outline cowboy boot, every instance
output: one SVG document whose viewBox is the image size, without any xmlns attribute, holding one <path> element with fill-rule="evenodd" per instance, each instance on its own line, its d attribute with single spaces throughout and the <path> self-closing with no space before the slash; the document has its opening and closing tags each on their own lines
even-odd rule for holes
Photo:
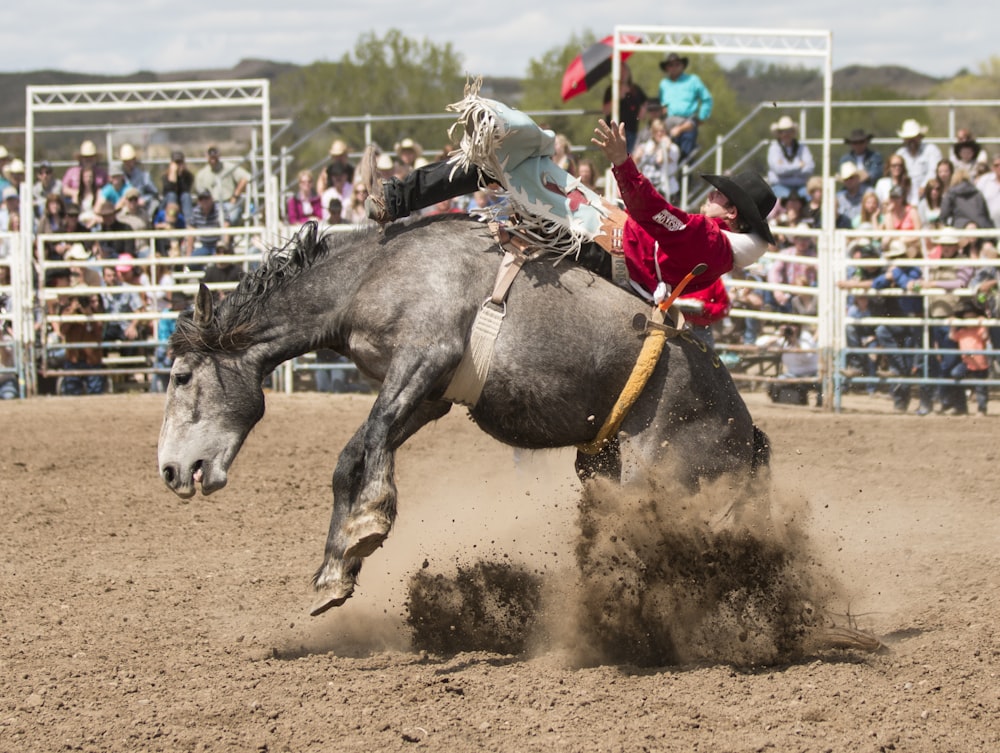
<svg viewBox="0 0 1000 753">
<path fill-rule="evenodd" d="M 369 194 L 364 203 L 366 214 L 368 218 L 381 225 L 388 224 L 394 220 L 387 210 L 383 187 L 383 181 L 379 176 L 377 165 L 377 153 L 374 145 L 367 145 L 359 164 L 359 176 L 362 184 Z"/>
</svg>

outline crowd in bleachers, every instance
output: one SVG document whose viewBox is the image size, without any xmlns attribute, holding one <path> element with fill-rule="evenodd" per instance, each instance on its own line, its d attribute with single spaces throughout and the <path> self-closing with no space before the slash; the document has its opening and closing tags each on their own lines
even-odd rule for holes
<svg viewBox="0 0 1000 753">
<path fill-rule="evenodd" d="M 125 314 L 174 308 L 170 295 L 121 294 L 112 287 L 142 284 L 149 256 L 182 261 L 154 266 L 159 283 L 186 269 L 183 260 L 233 252 L 226 228 L 242 224 L 255 209 L 250 202 L 250 174 L 239 160 L 223 159 L 217 146 L 207 147 L 203 166 L 192 170 L 181 151 L 173 151 L 155 182 L 132 144 L 121 144 L 113 160 L 103 161 L 93 140 L 80 143 L 75 163 L 58 175 L 50 162 L 38 162 L 32 188 L 34 232 L 51 236 L 43 245 L 45 261 L 57 263 L 47 270 L 45 287 L 106 287 L 99 295 L 63 296 L 48 301 L 50 315 L 92 311 L 123 313 L 120 326 L 104 325 L 103 338 L 126 341 L 166 339 L 142 318 L 130 320 Z M 967 129 L 960 129 L 947 155 L 924 138 L 928 128 L 909 119 L 896 131 L 901 143 L 886 156 L 872 147 L 873 134 L 857 128 L 848 135 L 837 161 L 834 225 L 865 232 L 851 248 L 851 255 L 868 260 L 857 279 L 847 280 L 850 311 L 948 317 L 959 310 L 960 294 L 934 302 L 927 296 L 878 295 L 876 290 L 971 286 L 983 316 L 996 314 L 996 269 L 987 267 L 964 271 L 943 282 L 941 268 L 905 267 L 904 259 L 997 258 L 995 239 L 963 235 L 968 228 L 991 228 L 1000 225 L 1000 154 L 993 160 Z M 806 318 L 817 316 L 817 240 L 822 224 L 823 184 L 808 146 L 799 141 L 797 123 L 784 115 L 773 124 L 766 176 L 779 200 L 770 218 L 779 249 L 748 270 L 735 270 L 711 299 L 689 300 L 692 327 L 710 342 L 788 350 L 786 374 L 803 380 L 813 359 L 797 357 L 803 342 L 816 344 Z M 325 227 L 367 223 L 365 186 L 357 179 L 349 145 L 339 138 L 332 142 L 327 163 L 316 174 L 302 169 L 281 200 L 282 221 L 293 227 L 315 219 Z M 661 97 L 647 100 L 624 67 L 622 107 L 629 108 L 636 164 L 668 200 L 677 201 L 680 160 L 696 151 L 697 144 L 686 138 L 684 153 L 678 144 L 691 125 L 669 118 Z M 954 359 L 850 354 L 845 376 L 956 374 Z M 20 186 L 26 181 L 24 162 L 0 147 L 0 230 L 19 231 Z M 378 156 L 379 178 L 401 178 L 428 162 L 421 145 L 406 137 Z M 848 331 L 851 343 L 888 349 L 913 347 L 920 328 L 882 326 L 863 332 Z M 603 188 L 593 164 L 559 133 L 553 160 L 592 188 Z M 487 209 L 499 199 L 487 189 L 425 208 L 420 215 Z M 918 413 L 928 414 L 936 401 L 946 410 L 965 412 L 964 402 L 946 390 L 920 387 Z M 65 348 L 64 363 L 76 369 L 99 368 L 106 349 Z M 166 240 L 105 234 L 152 229 L 200 231 Z M 958 348 L 952 327 L 934 327 L 933 343 L 943 351 Z M 62 342 L 96 334 L 56 322 L 54 335 Z M 236 280 L 241 267 L 213 263 L 211 273 L 221 280 Z M 63 380 L 63 391 L 97 391 L 97 380 Z M 899 239 L 893 231 L 941 229 L 940 237 Z M 907 411 L 911 399 L 905 385 L 891 392 L 897 410 Z M 707 109 L 701 102 L 688 119 L 696 125 L 711 113 L 710 94 Z M 776 318 L 731 316 L 733 308 L 776 314 Z M 686 69 L 686 59 L 666 59 L 664 70 Z M 61 234 L 94 233 L 93 238 L 59 240 Z M 154 359 L 158 367 L 170 363 L 161 346 Z M 453 147 L 448 144 L 430 159 L 447 159 Z M 94 260 L 119 260 L 116 264 L 91 265 Z"/>
</svg>

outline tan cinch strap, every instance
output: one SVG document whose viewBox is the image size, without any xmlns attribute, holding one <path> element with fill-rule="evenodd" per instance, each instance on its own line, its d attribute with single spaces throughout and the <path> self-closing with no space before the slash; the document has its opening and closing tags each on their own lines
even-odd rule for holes
<svg viewBox="0 0 1000 753">
<path fill-rule="evenodd" d="M 505 300 L 513 281 L 524 264 L 531 257 L 513 239 L 503 238 L 501 244 L 505 250 L 490 298 L 483 304 L 474 321 L 470 335 L 470 341 L 456 370 L 444 393 L 444 400 L 472 407 L 477 404 L 489 373 L 496 340 L 506 313 Z"/>
<path fill-rule="evenodd" d="M 588 455 L 595 455 L 602 451 L 610 439 L 617 434 L 621 424 L 644 389 L 657 364 L 667 338 L 677 336 L 683 329 L 683 315 L 675 305 L 669 312 L 671 318 L 677 323 L 677 327 L 649 328 L 647 334 L 630 376 L 596 437 L 588 443 L 576 445 L 579 451 Z M 662 324 L 664 317 L 657 306 L 654 306 L 652 320 L 656 324 Z"/>
</svg>

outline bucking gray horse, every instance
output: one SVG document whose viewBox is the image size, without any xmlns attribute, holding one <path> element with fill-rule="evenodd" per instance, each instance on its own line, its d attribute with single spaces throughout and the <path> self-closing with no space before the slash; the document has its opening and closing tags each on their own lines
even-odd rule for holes
<svg viewBox="0 0 1000 753">
<path fill-rule="evenodd" d="M 474 320 L 492 289 L 503 253 L 485 224 L 463 216 L 424 219 L 410 226 L 320 236 L 312 223 L 252 272 L 217 306 L 205 285 L 200 288 L 193 310 L 182 315 L 170 343 L 174 355 L 158 449 L 159 474 L 170 489 L 183 498 L 215 492 L 226 485 L 228 471 L 250 430 L 264 415 L 263 381 L 281 362 L 320 348 L 329 348 L 351 359 L 361 372 L 382 384 L 369 416 L 340 453 L 333 476 L 333 511 L 322 564 L 313 579 L 318 596 L 312 615 L 342 604 L 352 595 L 363 561 L 385 541 L 397 513 L 394 452 L 424 425 L 445 415 L 453 404 L 443 397 L 468 345 Z M 573 263 L 541 259 L 527 263 L 511 286 L 481 396 L 469 412 L 480 428 L 503 443 L 535 450 L 591 443 L 628 380 L 646 335 L 633 327 L 633 317 L 650 309 L 642 300 Z M 730 376 L 711 351 L 690 337 L 668 338 L 648 382 L 617 431 L 597 454 L 578 453 L 576 467 L 582 478 L 601 473 L 624 481 L 637 471 L 670 461 L 689 486 L 730 472 L 749 476 L 768 460 L 767 438 L 756 428 Z"/>
</svg>

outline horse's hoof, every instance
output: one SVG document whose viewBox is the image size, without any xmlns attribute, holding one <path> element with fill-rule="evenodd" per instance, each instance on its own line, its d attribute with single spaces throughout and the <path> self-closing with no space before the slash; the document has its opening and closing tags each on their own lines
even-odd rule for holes
<svg viewBox="0 0 1000 753">
<path fill-rule="evenodd" d="M 343 586 L 337 593 L 323 593 L 314 603 L 310 610 L 310 616 L 317 616 L 332 608 L 343 605 L 353 594 L 353 585 L 349 587 Z"/>
<path fill-rule="evenodd" d="M 366 514 L 349 521 L 345 532 L 348 543 L 343 555 L 344 559 L 355 558 L 362 559 L 370 555 L 380 547 L 387 537 L 392 524 L 387 517 L 377 514 Z"/>
</svg>

